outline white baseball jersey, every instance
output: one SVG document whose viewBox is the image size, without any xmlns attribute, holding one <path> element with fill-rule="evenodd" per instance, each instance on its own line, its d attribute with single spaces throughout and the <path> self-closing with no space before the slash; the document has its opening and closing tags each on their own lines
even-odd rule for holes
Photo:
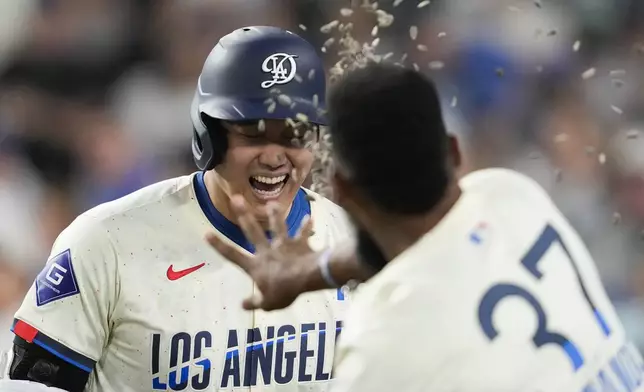
<svg viewBox="0 0 644 392">
<path fill-rule="evenodd" d="M 626 341 L 623 328 L 603 288 L 593 262 L 583 242 L 544 191 L 529 178 L 506 169 L 487 169 L 470 174 L 461 181 L 463 193 L 451 211 L 437 226 L 390 263 L 354 295 L 336 353 L 336 377 L 333 392 L 419 391 L 482 392 L 552 392 L 641 391 L 643 364 L 640 354 Z"/>
<path fill-rule="evenodd" d="M 240 230 L 213 207 L 203 181 L 203 172 L 192 175 L 160 182 L 118 200 L 97 207 L 81 215 L 56 240 L 49 261 L 32 286 L 15 317 L 13 329 L 17 335 L 44 348 L 70 363 L 91 373 L 86 391 L 133 392 L 168 391 L 327 391 L 331 377 L 335 339 L 340 333 L 345 299 L 341 291 L 329 290 L 303 295 L 291 306 L 279 312 L 243 311 L 240 303 L 257 289 L 250 278 L 240 269 L 226 260 L 206 243 L 204 235 L 214 230 L 246 251 L 253 251 Z M 290 234 L 295 233 L 303 217 L 310 214 L 315 222 L 312 248 L 331 246 L 351 235 L 351 227 L 340 208 L 318 195 L 311 203 L 302 189 L 296 197 L 287 220 Z"/>
</svg>

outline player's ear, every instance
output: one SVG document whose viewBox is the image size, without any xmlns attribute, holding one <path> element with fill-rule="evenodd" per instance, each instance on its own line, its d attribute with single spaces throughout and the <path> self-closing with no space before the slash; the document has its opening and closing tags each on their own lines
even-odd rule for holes
<svg viewBox="0 0 644 392">
<path fill-rule="evenodd" d="M 352 197 L 351 192 L 352 187 L 349 181 L 342 174 L 339 170 L 335 170 L 332 179 L 333 194 L 334 202 L 339 205 L 344 207 L 349 203 Z"/>
<path fill-rule="evenodd" d="M 452 135 L 448 135 L 448 140 L 449 158 L 451 161 L 450 163 L 457 172 L 462 164 L 462 157 L 459 142 L 456 136 Z"/>
</svg>

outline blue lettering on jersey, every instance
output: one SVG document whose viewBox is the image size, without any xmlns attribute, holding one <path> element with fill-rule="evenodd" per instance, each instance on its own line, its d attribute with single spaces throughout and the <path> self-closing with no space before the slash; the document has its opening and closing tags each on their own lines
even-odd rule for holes
<svg viewBox="0 0 644 392">
<path fill-rule="evenodd" d="M 60 299 L 75 295 L 80 293 L 77 283 L 71 260 L 71 253 L 69 249 L 52 258 L 38 275 L 35 282 L 37 306 L 41 306 Z"/>
<path fill-rule="evenodd" d="M 617 354 L 609 362 L 605 367 L 601 369 L 593 381 L 587 384 L 582 391 L 585 392 L 604 392 L 621 391 L 632 392 L 637 390 L 641 385 L 644 380 L 644 362 L 639 352 L 630 343 L 623 346 Z"/>
<path fill-rule="evenodd" d="M 220 377 L 215 381 L 208 352 L 213 346 L 212 334 L 205 330 L 192 335 L 185 332 L 174 333 L 169 342 L 169 347 L 162 347 L 162 334 L 152 334 L 152 389 L 164 391 L 204 390 L 214 385 L 222 389 L 229 389 L 259 385 L 286 384 L 295 380 L 299 383 L 330 380 L 332 376 L 331 372 L 326 370 L 331 368 L 331 361 L 328 357 L 327 335 L 331 333 L 331 338 L 337 340 L 341 332 L 342 322 L 338 321 L 330 329 L 325 322 L 300 324 L 299 329 L 292 325 L 269 326 L 261 330 L 257 328 L 242 330 L 228 330 L 223 368 L 216 370 Z M 161 371 L 161 362 L 167 363 L 167 371 Z M 312 370 L 307 370 L 307 365 L 314 365 Z M 286 346 L 288 341 L 297 341 L 293 344 Z M 245 337 L 245 346 L 240 343 Z"/>
</svg>

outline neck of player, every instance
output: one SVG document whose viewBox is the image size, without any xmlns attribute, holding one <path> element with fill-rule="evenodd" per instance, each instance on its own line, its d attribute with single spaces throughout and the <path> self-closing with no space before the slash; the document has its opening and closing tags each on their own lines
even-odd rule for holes
<svg viewBox="0 0 644 392">
<path fill-rule="evenodd" d="M 455 180 L 448 188 L 445 194 L 441 200 L 430 212 L 420 215 L 406 216 L 394 215 L 379 216 L 375 222 L 369 226 L 369 231 L 374 240 L 380 248 L 387 261 L 391 261 L 416 242 L 435 227 L 447 214 L 458 200 L 461 194 L 461 189 Z"/>
</svg>

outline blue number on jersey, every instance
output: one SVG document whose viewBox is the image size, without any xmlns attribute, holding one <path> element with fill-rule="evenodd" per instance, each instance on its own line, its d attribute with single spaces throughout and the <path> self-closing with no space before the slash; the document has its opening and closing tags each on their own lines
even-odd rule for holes
<svg viewBox="0 0 644 392">
<path fill-rule="evenodd" d="M 548 344 L 554 344 L 560 346 L 569 358 L 576 372 L 584 363 L 583 357 L 573 342 L 563 334 L 548 329 L 547 316 L 538 300 L 528 291 L 512 283 L 500 283 L 491 287 L 482 298 L 479 305 L 478 314 L 480 324 L 483 331 L 490 340 L 496 339 L 498 333 L 492 321 L 493 313 L 497 305 L 506 297 L 515 296 L 523 299 L 532 306 L 537 315 L 537 329 L 532 339 L 537 349 Z M 521 263 L 532 276 L 539 280 L 543 277 L 543 273 L 539 270 L 538 265 L 552 245 L 558 243 L 567 255 L 581 289 L 583 295 L 604 335 L 609 336 L 611 331 L 601 313 L 597 308 L 589 295 L 577 266 L 557 231 L 552 226 L 548 224 L 534 244 L 522 259 Z"/>
</svg>

